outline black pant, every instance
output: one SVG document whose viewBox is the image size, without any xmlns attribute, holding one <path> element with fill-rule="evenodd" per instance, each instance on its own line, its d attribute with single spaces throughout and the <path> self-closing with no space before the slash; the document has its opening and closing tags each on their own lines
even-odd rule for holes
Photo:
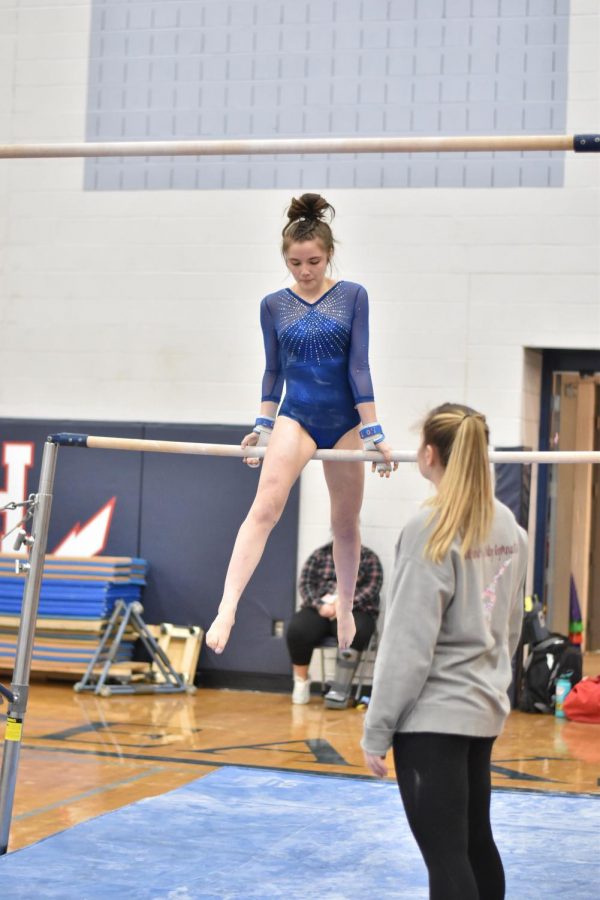
<svg viewBox="0 0 600 900">
<path fill-rule="evenodd" d="M 315 608 L 305 607 L 295 613 L 289 625 L 286 637 L 291 660 L 294 665 L 302 666 L 309 665 L 314 648 L 321 644 L 325 638 L 332 636 L 337 637 L 337 620 L 321 616 Z M 375 625 L 373 617 L 367 613 L 357 610 L 353 610 L 356 627 L 356 634 L 352 644 L 352 648 L 361 651 L 367 647 L 373 633 Z"/>
<path fill-rule="evenodd" d="M 504 869 L 492 835 L 489 815 L 491 791 L 490 759 L 494 738 L 477 738 L 435 733 L 397 733 L 394 739 L 394 757 L 397 779 L 408 822 L 428 868 L 430 900 L 503 900 L 505 893 Z"/>
</svg>

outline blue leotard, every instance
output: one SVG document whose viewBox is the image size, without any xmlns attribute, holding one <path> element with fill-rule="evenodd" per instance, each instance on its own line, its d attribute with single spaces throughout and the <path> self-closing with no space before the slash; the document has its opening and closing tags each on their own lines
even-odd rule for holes
<svg viewBox="0 0 600 900">
<path fill-rule="evenodd" d="M 261 302 L 261 323 L 265 345 L 266 365 L 262 386 L 262 400 L 279 403 L 285 381 L 285 396 L 278 414 L 294 419 L 306 430 L 320 449 L 331 449 L 342 436 L 361 422 L 355 404 L 374 401 L 368 358 L 368 296 L 363 286 L 340 280 L 313 304 L 303 300 L 289 288 L 267 295 Z"/>
</svg>

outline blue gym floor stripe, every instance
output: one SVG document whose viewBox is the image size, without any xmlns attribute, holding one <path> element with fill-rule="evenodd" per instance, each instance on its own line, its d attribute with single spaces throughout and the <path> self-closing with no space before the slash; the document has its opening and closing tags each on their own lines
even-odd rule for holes
<svg viewBox="0 0 600 900">
<path fill-rule="evenodd" d="M 233 767 L 222 768 L 162 796 L 149 798 L 76 826 L 25 849 L 0 858 L 0 878 L 10 897 L 51 900 L 236 900 L 353 900 L 360 898 L 420 900 L 427 897 L 427 874 L 403 815 L 396 785 L 387 782 Z M 600 871 L 597 849 L 598 798 L 506 792 L 494 792 L 492 806 L 494 829 L 507 872 L 507 900 L 591 900 L 596 898 Z"/>
</svg>

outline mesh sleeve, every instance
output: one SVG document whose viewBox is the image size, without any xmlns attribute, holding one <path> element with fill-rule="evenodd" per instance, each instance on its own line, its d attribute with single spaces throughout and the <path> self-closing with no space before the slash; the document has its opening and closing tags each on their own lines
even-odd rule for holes
<svg viewBox="0 0 600 900">
<path fill-rule="evenodd" d="M 356 294 L 354 314 L 352 322 L 348 370 L 348 376 L 355 403 L 372 402 L 374 397 L 368 358 L 369 334 L 369 325 L 368 296 L 366 290 L 361 286 Z"/>
<path fill-rule="evenodd" d="M 281 364 L 279 343 L 273 319 L 267 303 L 267 297 L 261 302 L 260 316 L 265 352 L 265 368 L 262 383 L 261 401 L 271 401 L 279 403 L 281 397 L 283 385 L 283 377 Z"/>
</svg>

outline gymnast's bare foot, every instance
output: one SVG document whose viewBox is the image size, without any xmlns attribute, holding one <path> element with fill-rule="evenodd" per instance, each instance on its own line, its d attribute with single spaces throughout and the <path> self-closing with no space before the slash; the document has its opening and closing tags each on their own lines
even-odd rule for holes
<svg viewBox="0 0 600 900">
<path fill-rule="evenodd" d="M 222 653 L 226 645 L 235 620 L 233 616 L 225 613 L 219 612 L 209 629 L 206 635 L 206 643 L 208 647 L 218 654 Z"/>
</svg>

